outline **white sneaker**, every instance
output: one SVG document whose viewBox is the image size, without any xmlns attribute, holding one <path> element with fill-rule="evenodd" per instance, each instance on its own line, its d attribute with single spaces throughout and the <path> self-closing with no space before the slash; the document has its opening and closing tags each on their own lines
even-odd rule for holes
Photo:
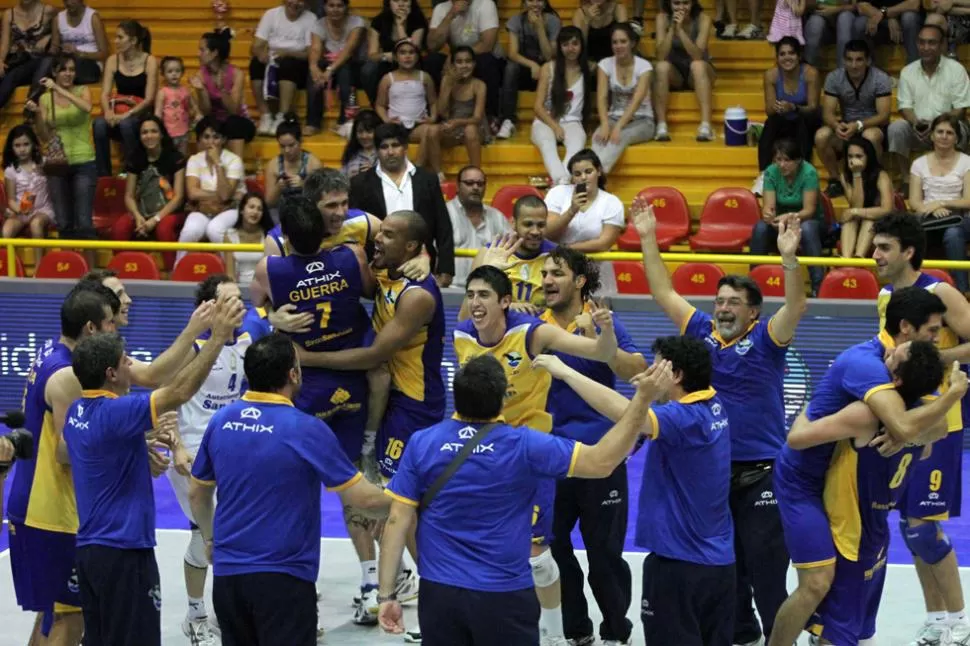
<svg viewBox="0 0 970 646">
<path fill-rule="evenodd" d="M 283 114 L 279 112 L 272 121 L 268 135 L 275 137 L 277 130 L 284 120 Z"/>
<path fill-rule="evenodd" d="M 398 576 L 395 591 L 399 603 L 403 604 L 412 601 L 418 597 L 419 585 L 419 580 L 416 574 L 410 569 L 404 569 Z"/>
<path fill-rule="evenodd" d="M 629 640 L 625 641 L 613 640 L 607 640 L 602 642 L 602 646 L 628 646 L 633 643 Z"/>
<path fill-rule="evenodd" d="M 970 624 L 964 623 L 960 623 L 949 626 L 949 642 L 950 646 L 970 646 Z"/>
<path fill-rule="evenodd" d="M 275 134 L 272 127 L 273 125 L 274 118 L 272 114 L 268 112 L 261 114 L 257 130 L 257 134 L 268 136 Z"/>
<path fill-rule="evenodd" d="M 714 140 L 714 133 L 709 123 L 702 122 L 698 128 L 696 138 L 697 142 L 709 142 Z"/>
<path fill-rule="evenodd" d="M 949 632 L 945 624 L 931 623 L 925 623 L 918 631 L 914 640 L 910 644 L 910 646 L 942 646 L 946 641 Z"/>
<path fill-rule="evenodd" d="M 516 133 L 516 125 L 510 119 L 505 119 L 502 123 L 495 138 L 502 139 L 509 139 Z"/>
<path fill-rule="evenodd" d="M 345 139 L 349 139 L 351 135 L 353 126 L 353 121 L 347 121 L 338 126 L 335 130 L 336 134 L 341 137 Z"/>
<path fill-rule="evenodd" d="M 378 595 L 378 591 L 377 586 L 366 590 L 361 589 L 361 602 L 356 608 L 353 620 L 354 624 L 370 626 L 378 624 L 378 613 L 379 605 L 377 601 Z"/>
<path fill-rule="evenodd" d="M 754 182 L 752 187 L 751 192 L 756 195 L 762 196 L 763 192 L 764 172 L 761 172 L 758 176 Z M 757 643 L 755 646 L 759 646 Z"/>
<path fill-rule="evenodd" d="M 735 38 L 741 40 L 754 40 L 763 38 L 763 33 L 760 27 L 753 24 L 749 23 L 736 34 Z"/>
<path fill-rule="evenodd" d="M 420 631 L 411 631 L 404 634 L 404 643 L 418 644 L 422 643 L 422 635 Z"/>
<path fill-rule="evenodd" d="M 666 122 L 660 122 L 657 127 L 654 139 L 657 141 L 664 142 L 670 141 L 671 139 Z"/>
<path fill-rule="evenodd" d="M 591 635 L 586 637 L 568 639 L 567 642 L 569 646 L 593 646 L 597 639 Z M 620 644 L 623 642 L 612 641 L 614 642 L 605 642 L 607 643 Z"/>
<path fill-rule="evenodd" d="M 184 635 L 189 638 L 191 646 L 216 646 L 216 642 L 210 632 L 207 617 L 191 620 L 187 618 L 182 622 L 182 630 Z"/>
</svg>

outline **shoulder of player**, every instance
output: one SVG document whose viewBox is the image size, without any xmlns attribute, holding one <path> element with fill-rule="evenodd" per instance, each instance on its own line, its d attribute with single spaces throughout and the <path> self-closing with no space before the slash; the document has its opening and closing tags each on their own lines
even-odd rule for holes
<svg viewBox="0 0 970 646">
<path fill-rule="evenodd" d="M 72 366 L 68 365 L 56 369 L 50 376 L 47 381 L 45 388 L 45 397 L 49 404 L 52 397 L 75 396 L 80 397 L 81 389 L 80 383 L 73 371 Z"/>
</svg>

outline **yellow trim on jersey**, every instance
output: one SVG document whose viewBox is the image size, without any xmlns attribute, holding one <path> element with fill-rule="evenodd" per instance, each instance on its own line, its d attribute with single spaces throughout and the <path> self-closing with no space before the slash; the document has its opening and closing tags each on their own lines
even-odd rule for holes
<svg viewBox="0 0 970 646">
<path fill-rule="evenodd" d="M 868 399 L 873 395 L 879 392 L 896 388 L 895 387 L 894 384 L 888 383 L 890 384 L 882 384 L 874 387 L 868 390 L 864 395 L 862 400 L 864 403 L 868 403 Z"/>
<path fill-rule="evenodd" d="M 943 513 L 931 516 L 922 517 L 917 520 L 922 520 L 931 522 L 938 521 L 947 521 L 950 517 L 948 512 L 943 512 Z"/>
<path fill-rule="evenodd" d="M 862 539 L 862 523 L 858 487 L 858 454 L 852 446 L 852 440 L 840 440 L 837 444 L 829 467 L 826 473 L 823 495 L 823 505 L 828 517 L 835 546 L 838 552 L 849 561 L 858 561 L 860 544 Z"/>
<path fill-rule="evenodd" d="M 793 342 L 793 338 L 785 343 L 780 342 L 775 336 L 772 330 L 772 324 L 774 321 L 775 316 L 772 316 L 769 320 L 767 324 L 767 331 L 768 335 L 771 340 L 776 346 L 781 347 L 787 347 Z"/>
<path fill-rule="evenodd" d="M 359 472 L 350 479 L 344 483 L 335 487 L 328 487 L 327 491 L 338 492 L 344 491 L 356 484 L 363 478 L 363 474 Z"/>
<path fill-rule="evenodd" d="M 883 344 L 886 349 L 896 349 L 896 343 L 893 337 L 884 329 L 881 329 L 877 337 L 879 341 Z"/>
<path fill-rule="evenodd" d="M 824 624 L 812 624 L 806 628 L 806 631 L 816 636 L 816 637 L 820 637 L 824 629 Z"/>
<path fill-rule="evenodd" d="M 679 403 L 686 404 L 709 400 L 715 396 L 716 392 L 713 388 L 710 387 L 706 389 L 692 392 L 687 394 L 678 400 Z"/>
<path fill-rule="evenodd" d="M 419 502 L 403 496 L 397 494 L 390 490 L 385 488 L 382 492 L 393 500 L 401 503 L 415 508 L 419 506 Z"/>
<path fill-rule="evenodd" d="M 830 565 L 834 565 L 836 562 L 836 558 L 825 559 L 825 560 L 807 563 L 792 563 L 792 566 L 797 569 L 806 569 L 825 566 Z"/>
<path fill-rule="evenodd" d="M 457 412 L 452 414 L 452 419 L 468 423 L 480 423 L 484 424 L 493 423 L 502 423 L 506 421 L 504 416 L 500 415 L 494 418 L 488 419 L 480 419 L 461 416 Z"/>
<path fill-rule="evenodd" d="M 61 603 L 55 601 L 53 609 L 55 615 L 64 614 L 74 614 L 79 613 L 83 610 L 80 607 Z"/>
<path fill-rule="evenodd" d="M 732 346 L 744 338 L 755 328 L 759 321 L 758 319 L 754 320 L 745 331 L 730 341 L 725 341 L 720 335 L 717 330 L 713 318 L 712 320 L 712 329 L 711 334 L 714 339 L 718 341 L 722 350 Z M 684 336 L 688 325 L 692 317 L 697 310 L 693 306 L 680 325 L 680 334 Z"/>
<path fill-rule="evenodd" d="M 547 308 L 540 314 L 538 318 L 543 321 L 565 330 L 567 332 L 572 333 L 579 327 L 574 319 L 569 322 L 565 328 L 561 328 L 554 316 L 552 310 Z M 587 314 L 591 312 L 590 303 L 585 301 L 581 310 L 580 314 Z"/>
<path fill-rule="evenodd" d="M 566 477 L 574 477 L 575 469 L 578 459 L 581 447 L 585 446 L 580 442 L 575 442 L 571 457 L 569 466 Z"/>
<path fill-rule="evenodd" d="M 213 480 L 205 480 L 197 478 L 190 474 L 190 479 L 198 484 L 211 487 L 216 486 L 216 482 Z"/>
<path fill-rule="evenodd" d="M 255 310 L 260 317 L 260 318 L 265 319 L 267 318 L 268 314 L 267 309 L 264 307 L 259 307 L 255 308 Z"/>
<path fill-rule="evenodd" d="M 115 393 L 107 390 L 99 389 L 94 389 L 90 390 L 82 390 L 82 398 L 92 398 L 105 397 L 111 399 L 116 399 L 120 396 Z"/>
<path fill-rule="evenodd" d="M 249 390 L 240 398 L 246 402 L 273 404 L 280 404 L 292 407 L 294 406 L 293 402 L 288 398 L 280 394 Z"/>
<path fill-rule="evenodd" d="M 679 326 L 679 334 L 683 336 L 686 332 L 686 329 L 690 321 L 694 314 L 697 310 L 693 306 L 691 308 L 682 321 Z"/>
<path fill-rule="evenodd" d="M 157 409 L 156 400 L 156 395 L 158 391 L 152 391 L 149 398 L 150 409 L 150 413 L 151 421 L 153 428 L 158 425 L 159 417 Z"/>
<path fill-rule="evenodd" d="M 648 439 L 655 440 L 659 435 L 660 431 L 659 422 L 657 417 L 653 409 L 648 409 L 648 415 L 651 420 L 653 424 L 653 432 L 647 435 Z"/>
<path fill-rule="evenodd" d="M 68 534 L 76 534 L 79 526 L 74 484 L 70 465 L 59 464 L 56 457 L 58 445 L 63 436 L 54 429 L 53 412 L 45 411 L 42 420 L 42 427 L 39 437 L 35 438 L 35 471 L 29 494 L 24 525 L 37 529 Z"/>
</svg>

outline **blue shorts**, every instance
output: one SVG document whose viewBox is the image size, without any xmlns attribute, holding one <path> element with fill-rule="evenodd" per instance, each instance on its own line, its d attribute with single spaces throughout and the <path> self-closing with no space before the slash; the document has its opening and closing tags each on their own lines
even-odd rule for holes
<svg viewBox="0 0 970 646">
<path fill-rule="evenodd" d="M 810 568 L 834 563 L 836 559 L 836 551 L 828 518 L 821 494 L 809 493 L 806 489 L 793 482 L 789 469 L 779 460 L 775 466 L 774 480 L 775 494 L 782 523 L 786 545 L 795 568 Z"/>
<path fill-rule="evenodd" d="M 875 635 L 875 621 L 885 580 L 885 552 L 876 557 L 865 558 L 852 562 L 838 555 L 833 583 L 828 593 L 810 620 L 807 630 L 838 646 L 855 645 L 861 640 Z"/>
<path fill-rule="evenodd" d="M 533 501 L 532 532 L 532 544 L 537 545 L 549 545 L 553 538 L 553 518 L 556 484 L 556 480 L 551 478 L 542 478 L 538 480 L 538 484 Z"/>
<path fill-rule="evenodd" d="M 897 505 L 901 515 L 906 518 L 941 520 L 959 516 L 962 502 L 962 460 L 964 431 L 949 432 L 942 440 L 932 443 L 930 457 L 921 460 L 917 453 Z"/>
<path fill-rule="evenodd" d="M 359 459 L 363 442 L 363 432 L 366 424 L 368 391 L 366 373 L 346 371 L 342 372 L 303 368 L 303 386 L 294 401 L 295 407 L 326 422 L 336 436 L 349 460 L 353 462 Z"/>
<path fill-rule="evenodd" d="M 408 397 L 397 391 L 392 390 L 389 395 L 387 407 L 381 424 L 378 430 L 376 443 L 378 464 L 383 477 L 391 478 L 396 472 L 406 444 L 415 432 L 432 426 L 442 421 L 444 415 L 445 401 L 435 404 L 417 401 Z"/>
<path fill-rule="evenodd" d="M 80 598 L 75 562 L 76 536 L 72 534 L 47 531 L 11 522 L 9 526 L 11 566 L 17 603 L 24 610 L 48 614 L 80 612 Z"/>
</svg>

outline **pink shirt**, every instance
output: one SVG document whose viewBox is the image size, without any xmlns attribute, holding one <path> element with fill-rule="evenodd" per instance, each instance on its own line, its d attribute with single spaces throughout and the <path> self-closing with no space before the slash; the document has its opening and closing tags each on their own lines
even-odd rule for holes
<svg viewBox="0 0 970 646">
<path fill-rule="evenodd" d="M 190 124 L 189 101 L 189 88 L 182 86 L 175 88 L 165 85 L 162 89 L 162 118 L 169 135 L 174 138 L 183 136 L 188 133 Z"/>
</svg>

